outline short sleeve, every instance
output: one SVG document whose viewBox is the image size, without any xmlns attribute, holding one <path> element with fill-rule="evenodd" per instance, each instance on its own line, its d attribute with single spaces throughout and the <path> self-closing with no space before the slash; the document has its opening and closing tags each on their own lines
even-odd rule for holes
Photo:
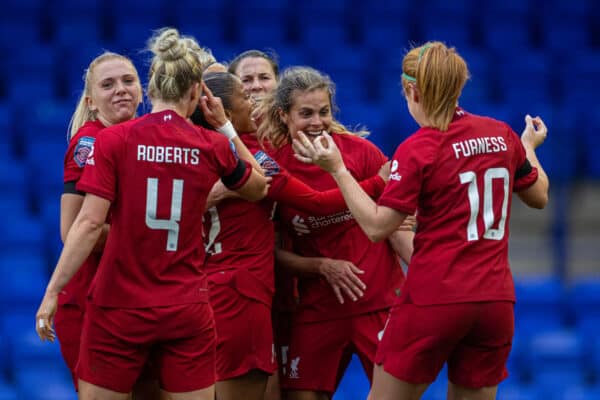
<svg viewBox="0 0 600 400">
<path fill-rule="evenodd" d="M 423 182 L 423 172 L 426 166 L 427 160 L 425 155 L 429 153 L 423 146 L 431 146 L 424 140 L 420 137 L 411 137 L 401 144 L 397 149 L 392 159 L 389 180 L 383 193 L 378 202 L 379 205 L 385 206 L 407 214 L 413 214 L 417 211 L 419 197 Z"/>
<path fill-rule="evenodd" d="M 115 197 L 117 189 L 117 171 L 118 159 L 121 155 L 123 143 L 121 138 L 117 133 L 120 127 L 116 126 L 104 130 L 98 134 L 92 150 L 88 155 L 82 177 L 77 184 L 77 190 L 80 191 L 93 194 L 106 199 L 112 202 Z"/>
</svg>

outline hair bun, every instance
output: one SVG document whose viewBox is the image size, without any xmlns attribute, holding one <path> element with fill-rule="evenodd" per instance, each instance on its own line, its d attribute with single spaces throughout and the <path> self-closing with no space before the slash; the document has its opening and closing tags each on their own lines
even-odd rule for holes
<svg viewBox="0 0 600 400">
<path fill-rule="evenodd" d="M 174 61 L 183 58 L 187 51 L 186 43 L 181 39 L 178 30 L 173 28 L 165 28 L 157 32 L 153 39 L 153 42 L 150 47 L 155 55 L 165 61 Z"/>
</svg>

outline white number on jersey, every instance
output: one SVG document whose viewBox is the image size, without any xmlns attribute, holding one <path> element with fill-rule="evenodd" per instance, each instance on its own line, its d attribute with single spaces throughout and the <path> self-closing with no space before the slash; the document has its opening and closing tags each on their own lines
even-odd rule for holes
<svg viewBox="0 0 600 400">
<path fill-rule="evenodd" d="M 176 251 L 178 246 L 179 224 L 181 217 L 182 200 L 183 186 L 184 182 L 180 179 L 174 179 L 171 202 L 171 210 L 170 219 L 157 219 L 156 216 L 158 197 L 158 178 L 147 178 L 146 212 L 145 221 L 147 226 L 152 229 L 163 230 L 168 230 L 166 249 L 168 251 Z"/>
<path fill-rule="evenodd" d="M 210 228 L 208 234 L 208 240 L 205 246 L 206 252 L 212 254 L 218 254 L 222 252 L 222 244 L 219 242 L 214 242 L 220 232 L 221 226 L 219 218 L 218 211 L 216 207 L 211 207 L 207 210 L 210 215 Z"/>
<path fill-rule="evenodd" d="M 484 229 L 483 238 L 494 240 L 502 240 L 504 236 L 507 213 L 509 194 L 509 183 L 510 179 L 508 169 L 503 168 L 491 168 L 487 170 L 484 175 L 483 202 L 483 215 Z M 474 241 L 479 239 L 479 234 L 477 230 L 477 222 L 480 206 L 480 194 L 477 183 L 477 177 L 474 171 L 468 171 L 459 174 L 460 182 L 464 184 L 468 183 L 468 195 L 470 207 L 470 217 L 467 226 L 467 241 Z M 497 229 L 491 228 L 494 223 L 495 217 L 493 207 L 493 188 L 492 183 L 494 179 L 503 179 L 503 193 L 501 214 Z"/>
</svg>

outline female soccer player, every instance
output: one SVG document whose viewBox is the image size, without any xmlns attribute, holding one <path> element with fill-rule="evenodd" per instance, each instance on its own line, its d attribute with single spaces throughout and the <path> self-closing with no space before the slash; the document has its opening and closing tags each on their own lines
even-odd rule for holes
<svg viewBox="0 0 600 400">
<path fill-rule="evenodd" d="M 408 51 L 403 61 L 402 83 L 409 111 L 421 128 L 399 146 L 393 158 L 390 180 L 377 204 L 357 185 L 340 154 L 337 143 L 327 134 L 315 141 L 300 133 L 294 145 L 302 161 L 316 163 L 329 171 L 341 189 L 354 217 L 371 240 L 380 241 L 396 228 L 406 216 L 417 211 L 418 229 L 416 233 L 414 251 L 404 289 L 393 308 L 377 353 L 371 399 L 418 399 L 441 370 L 444 363 L 448 363 L 448 399 L 495 399 L 498 384 L 507 376 L 505 365 L 510 351 L 514 329 L 514 286 L 508 263 L 508 232 L 512 195 L 515 191 L 523 202 L 534 208 L 544 208 L 548 200 L 549 181 L 534 152 L 545 139 L 547 130 L 541 118 L 526 116 L 526 127 L 520 139 L 506 123 L 469 113 L 458 106 L 458 99 L 469 75 L 466 63 L 456 51 L 439 42 L 430 42 Z"/>
</svg>

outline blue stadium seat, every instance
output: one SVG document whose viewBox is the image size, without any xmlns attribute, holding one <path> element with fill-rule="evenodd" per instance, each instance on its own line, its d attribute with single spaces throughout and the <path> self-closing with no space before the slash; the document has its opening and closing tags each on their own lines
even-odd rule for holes
<svg viewBox="0 0 600 400">
<path fill-rule="evenodd" d="M 474 34 L 474 25 L 469 15 L 461 14 L 457 14 L 449 19 L 448 13 L 441 9 L 434 13 L 428 13 L 428 16 L 419 24 L 421 28 L 421 36 L 423 41 L 441 41 L 452 47 L 456 47 L 460 53 L 462 48 L 469 47 L 473 44 L 472 38 Z M 454 4 L 454 2 L 444 2 L 448 4 Z"/>
<path fill-rule="evenodd" d="M 22 215 L 14 214 L 5 216 L 4 222 L 0 228 L 0 235 L 3 239 L 0 246 L 0 250 L 22 250 L 39 248 L 43 243 L 43 226 L 38 220 L 31 217 L 27 218 Z"/>
<path fill-rule="evenodd" d="M 595 400 L 600 398 L 600 386 L 596 385 L 569 385 L 563 389 L 555 393 L 554 399 L 559 400 Z"/>
<path fill-rule="evenodd" d="M 32 325 L 27 331 L 15 332 L 14 336 L 11 340 L 12 366 L 18 370 L 25 370 L 32 366 L 42 365 L 45 366 L 55 366 L 62 365 L 63 363 L 58 342 L 44 342 L 40 340 L 33 326 L 35 321 L 35 315 L 31 315 Z M 63 376 L 64 374 L 64 369 L 61 369 Z"/>
<path fill-rule="evenodd" d="M 519 384 L 517 383 L 506 383 L 502 382 L 499 386 L 497 394 L 497 400 L 536 400 L 543 399 L 543 394 L 540 388 L 536 386 Z"/>
<path fill-rule="evenodd" d="M 279 59 L 280 72 L 282 72 L 286 67 L 302 65 L 310 65 L 310 57 L 308 53 L 304 51 L 297 47 L 288 45 L 275 49 L 275 51 Z"/>
<path fill-rule="evenodd" d="M 483 21 L 485 28 L 482 36 L 484 48 L 494 52 L 497 58 L 507 58 L 512 59 L 512 55 L 516 50 L 522 53 L 532 47 L 532 35 L 526 19 L 514 21 L 506 20 L 496 15 L 492 15 Z"/>
<path fill-rule="evenodd" d="M 367 15 L 361 15 L 359 20 L 362 34 L 362 44 L 369 49 L 375 49 L 383 51 L 385 55 L 389 57 L 393 53 L 399 53 L 403 56 L 404 52 L 409 48 L 409 36 L 408 27 L 404 24 L 393 21 L 388 22 L 384 21 L 377 23 Z"/>
<path fill-rule="evenodd" d="M 41 299 L 48 279 L 48 267 L 44 259 L 39 257 L 39 252 L 43 245 L 39 244 L 31 245 L 28 249 L 25 245 L 14 244 L 13 248 L 21 250 L 3 250 L 3 254 L 0 258 L 0 272 L 3 279 L 0 294 L 0 310 L 5 312 L 12 311 L 32 311 Z M 8 221 L 15 224 L 13 229 L 25 232 L 26 230 L 16 222 Z M 8 238 L 12 243 L 12 238 Z"/>
<path fill-rule="evenodd" d="M 594 279 L 586 278 L 572 282 L 568 290 L 568 301 L 569 311 L 577 330 L 583 335 L 589 338 L 596 337 L 600 329 L 600 279 Z"/>
<path fill-rule="evenodd" d="M 355 399 L 363 399 L 367 398 L 370 386 L 370 384 L 358 357 L 353 356 L 335 393 L 334 400 Z"/>
<path fill-rule="evenodd" d="M 349 36 L 345 25 L 338 20 L 328 21 L 327 20 L 319 23 L 313 23 L 305 25 L 301 24 L 298 32 L 300 41 L 299 44 L 306 48 L 312 48 L 319 47 L 326 49 L 333 50 L 337 46 L 346 44 Z"/>
<path fill-rule="evenodd" d="M 524 355 L 534 383 L 542 387 L 550 394 L 556 390 L 570 384 L 583 384 L 585 379 L 586 371 L 584 363 L 584 340 L 576 332 L 567 330 L 557 330 L 538 333 L 531 337 L 528 354 Z"/>
<path fill-rule="evenodd" d="M 56 22 L 54 44 L 60 46 L 66 46 L 75 50 L 86 46 L 90 43 L 96 43 L 100 42 L 102 37 L 100 23 L 95 14 L 91 14 L 91 18 L 84 19 L 80 18 L 69 20 L 62 20 Z M 82 4 L 86 4 L 89 2 L 77 2 Z"/>
<path fill-rule="evenodd" d="M 544 28 L 540 30 L 542 35 L 542 41 L 545 50 L 554 53 L 560 57 L 573 49 L 573 43 L 577 43 L 579 48 L 584 48 L 591 47 L 591 34 L 586 25 L 582 23 L 581 18 L 577 17 L 568 17 L 563 14 L 557 14 L 544 18 Z"/>
<path fill-rule="evenodd" d="M 16 370 L 15 375 L 18 391 L 22 399 L 55 400 L 77 400 L 77 394 L 74 389 L 71 379 L 64 367 L 59 368 L 59 365 L 63 364 L 62 360 L 54 360 L 41 364 L 35 363 Z M 43 343 L 47 346 L 58 348 L 58 343 L 51 344 Z"/>
<path fill-rule="evenodd" d="M 558 278 L 550 276 L 538 276 L 530 278 L 521 278 L 515 282 L 516 297 L 515 312 L 515 330 L 517 334 L 524 335 L 528 335 L 538 332 L 542 332 L 561 328 L 563 324 L 564 304 L 564 292 L 561 283 Z"/>
<path fill-rule="evenodd" d="M 0 400 L 19 400 L 18 393 L 15 387 L 5 382 L 0 382 Z"/>
<path fill-rule="evenodd" d="M 242 48 L 271 48 L 276 50 L 282 46 L 287 40 L 289 36 L 288 29 L 288 25 L 284 17 L 277 14 L 262 15 L 249 19 L 242 19 L 237 25 L 237 41 Z"/>
</svg>

